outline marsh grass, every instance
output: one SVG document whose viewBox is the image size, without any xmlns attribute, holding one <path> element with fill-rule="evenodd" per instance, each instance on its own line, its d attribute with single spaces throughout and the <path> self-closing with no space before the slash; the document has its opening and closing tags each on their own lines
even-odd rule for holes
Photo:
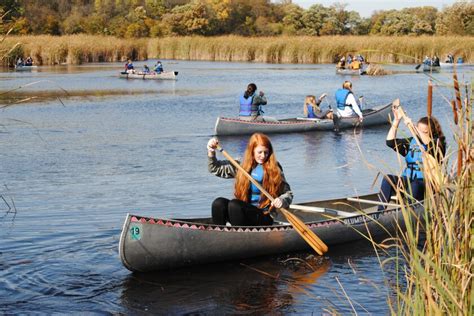
<svg viewBox="0 0 474 316">
<path fill-rule="evenodd" d="M 123 61 L 129 58 L 133 60 L 143 60 L 150 58 L 189 60 L 262 62 L 269 63 L 334 63 L 342 55 L 362 53 L 369 62 L 385 63 L 420 63 L 426 55 L 430 56 L 437 54 L 442 59 L 449 53 L 463 57 L 466 63 L 474 63 L 474 42 L 472 37 L 422 37 L 407 36 L 401 37 L 363 36 L 333 36 L 313 37 L 305 36 L 251 37 L 233 36 L 203 37 L 197 36 L 154 38 L 122 39 L 111 37 L 88 35 L 51 36 L 40 35 L 38 36 L 11 36 L 1 43 L 2 47 L 17 47 L 2 60 L 4 65 L 12 64 L 17 56 L 32 56 L 36 63 L 40 65 L 69 64 L 79 64 L 89 62 L 110 62 Z"/>
<path fill-rule="evenodd" d="M 473 315 L 474 311 L 473 303 L 472 282 L 473 261 L 472 256 L 474 243 L 471 236 L 474 232 L 472 214 L 474 209 L 473 164 L 474 157 L 471 91 L 466 89 L 464 95 L 458 88 L 454 93 L 459 97 L 453 117 L 457 117 L 457 124 L 453 122 L 455 146 L 450 149 L 443 160 L 439 162 L 433 177 L 425 177 L 426 187 L 423 218 L 413 217 L 414 211 L 406 199 L 408 188 L 397 187 L 397 200 L 402 204 L 401 210 L 406 226 L 398 228 L 397 235 L 381 244 L 381 248 L 396 247 L 397 256 L 385 260 L 382 265 L 395 263 L 400 274 L 396 283 L 396 298 L 388 298 L 392 314 L 413 315 Z M 458 86 L 456 74 L 454 76 L 454 87 Z"/>
</svg>

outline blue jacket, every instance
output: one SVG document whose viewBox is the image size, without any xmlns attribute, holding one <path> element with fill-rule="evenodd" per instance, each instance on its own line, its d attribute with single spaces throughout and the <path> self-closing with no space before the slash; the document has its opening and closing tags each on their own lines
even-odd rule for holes
<svg viewBox="0 0 474 316">
<path fill-rule="evenodd" d="M 423 179 L 423 173 L 420 168 L 422 164 L 422 152 L 414 137 L 409 144 L 409 150 L 405 158 L 407 166 L 401 175 L 413 180 L 418 179 Z M 423 145 L 425 150 L 427 149 L 426 145 Z"/>
<path fill-rule="evenodd" d="M 251 116 L 253 111 L 252 104 L 253 100 L 253 96 L 249 96 L 246 100 L 243 94 L 240 98 L 240 109 L 239 116 Z"/>
<path fill-rule="evenodd" d="M 336 91 L 335 95 L 337 106 L 338 109 L 343 110 L 344 110 L 345 106 L 349 106 L 351 105 L 346 105 L 346 101 L 348 96 L 352 93 L 350 90 L 344 89 L 341 88 Z"/>
</svg>

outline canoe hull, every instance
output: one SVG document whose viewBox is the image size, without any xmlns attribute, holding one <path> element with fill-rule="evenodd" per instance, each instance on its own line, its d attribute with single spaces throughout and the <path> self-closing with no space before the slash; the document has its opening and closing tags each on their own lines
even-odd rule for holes
<svg viewBox="0 0 474 316">
<path fill-rule="evenodd" d="M 440 72 L 441 68 L 440 66 L 433 66 L 425 64 L 423 64 L 423 71 L 426 72 Z"/>
<path fill-rule="evenodd" d="M 361 67 L 363 68 L 355 70 L 353 69 L 346 69 L 336 68 L 336 74 L 343 75 L 353 75 L 355 76 L 364 75 L 366 74 L 366 70 L 365 67 Z"/>
<path fill-rule="evenodd" d="M 153 80 L 177 80 L 178 71 L 171 71 L 169 72 L 165 72 L 158 74 L 159 73 L 150 74 L 146 74 L 121 72 L 120 74 L 120 78 L 128 79 L 132 79 Z"/>
<path fill-rule="evenodd" d="M 203 223 L 203 219 L 175 220 L 149 218 L 128 214 L 125 221 L 120 240 L 119 251 L 122 262 L 128 270 L 143 272 L 175 268 L 199 264 L 233 260 L 305 250 L 309 249 L 308 245 L 290 225 L 281 225 L 250 227 L 228 227 Z M 398 223 L 403 226 L 403 219 L 400 212 L 395 210 L 380 212 L 375 212 L 369 215 L 358 215 L 340 220 L 336 219 L 326 220 L 321 217 L 317 220 L 307 222 L 308 227 L 314 232 L 329 246 L 359 240 L 367 236 L 369 230 L 372 237 L 377 238 L 394 232 Z M 371 198 L 376 199 L 373 194 Z"/>
<path fill-rule="evenodd" d="M 37 70 L 38 68 L 39 67 L 35 65 L 29 66 L 19 66 L 15 65 L 15 70 L 18 71 L 28 71 Z"/>
<path fill-rule="evenodd" d="M 265 133 L 290 133 L 299 132 L 322 131 L 329 131 L 334 129 L 334 124 L 332 120 L 326 119 L 317 119 L 295 118 L 278 120 L 277 122 L 267 121 L 247 121 L 236 118 L 231 118 L 219 117 L 216 122 L 215 129 L 215 135 L 221 136 L 224 135 L 237 135 L 252 134 L 256 132 Z M 385 124 L 389 124 L 389 116 L 391 112 L 391 103 L 385 105 L 376 107 L 362 111 L 365 119 L 361 125 L 357 117 L 341 118 L 339 125 L 339 129 L 349 129 L 358 126 L 365 127 Z"/>
</svg>

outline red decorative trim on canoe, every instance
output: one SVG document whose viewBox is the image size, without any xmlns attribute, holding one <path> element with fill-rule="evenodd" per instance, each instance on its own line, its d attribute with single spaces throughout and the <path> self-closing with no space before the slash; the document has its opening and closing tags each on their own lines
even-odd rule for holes
<svg viewBox="0 0 474 316">
<path fill-rule="evenodd" d="M 160 225 L 184 229 L 193 229 L 213 231 L 228 232 L 261 232 L 282 231 L 293 230 L 293 226 L 289 225 L 261 226 L 251 227 L 227 226 L 222 226 L 211 224 L 203 224 L 186 222 L 174 220 L 168 220 L 158 219 L 136 216 L 131 216 L 130 222 L 148 223 L 149 224 Z M 345 219 L 334 219 L 317 222 L 310 222 L 305 224 L 310 228 L 325 227 L 333 225 L 346 225 Z M 398 212 L 395 208 L 394 210 L 389 210 L 382 213 L 374 213 L 377 217 L 381 215 L 386 215 Z M 349 220 L 353 218 L 352 216 Z"/>
<path fill-rule="evenodd" d="M 230 121 L 247 125 L 251 124 L 254 125 L 296 125 L 309 124 L 311 125 L 315 123 L 315 121 L 309 120 L 304 120 L 284 121 L 251 121 L 241 120 L 237 118 L 230 118 L 222 117 L 219 119 L 223 120 Z"/>
</svg>

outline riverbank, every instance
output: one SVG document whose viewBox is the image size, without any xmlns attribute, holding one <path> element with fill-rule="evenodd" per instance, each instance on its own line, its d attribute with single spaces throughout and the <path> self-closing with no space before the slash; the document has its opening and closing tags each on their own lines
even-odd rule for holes
<svg viewBox="0 0 474 316">
<path fill-rule="evenodd" d="M 135 60 L 144 60 L 149 58 L 216 61 L 241 61 L 275 63 L 305 63 L 312 64 L 336 62 L 337 57 L 351 53 L 362 53 L 368 61 L 380 63 L 420 63 L 424 57 L 436 54 L 443 60 L 448 53 L 463 57 L 465 63 L 474 63 L 474 41 L 472 37 L 449 36 L 445 37 L 425 37 L 337 36 L 312 37 L 306 36 L 296 37 L 253 37 L 231 36 L 207 37 L 179 37 L 124 39 L 112 37 L 86 35 L 56 36 L 38 35 L 40 36 L 9 36 L 1 44 L 3 49 L 14 47 L 3 59 L 2 65 L 11 65 L 17 56 L 32 56 L 37 65 L 72 64 L 79 64 L 91 62 L 109 62 L 124 61 L 128 58 Z"/>
</svg>

